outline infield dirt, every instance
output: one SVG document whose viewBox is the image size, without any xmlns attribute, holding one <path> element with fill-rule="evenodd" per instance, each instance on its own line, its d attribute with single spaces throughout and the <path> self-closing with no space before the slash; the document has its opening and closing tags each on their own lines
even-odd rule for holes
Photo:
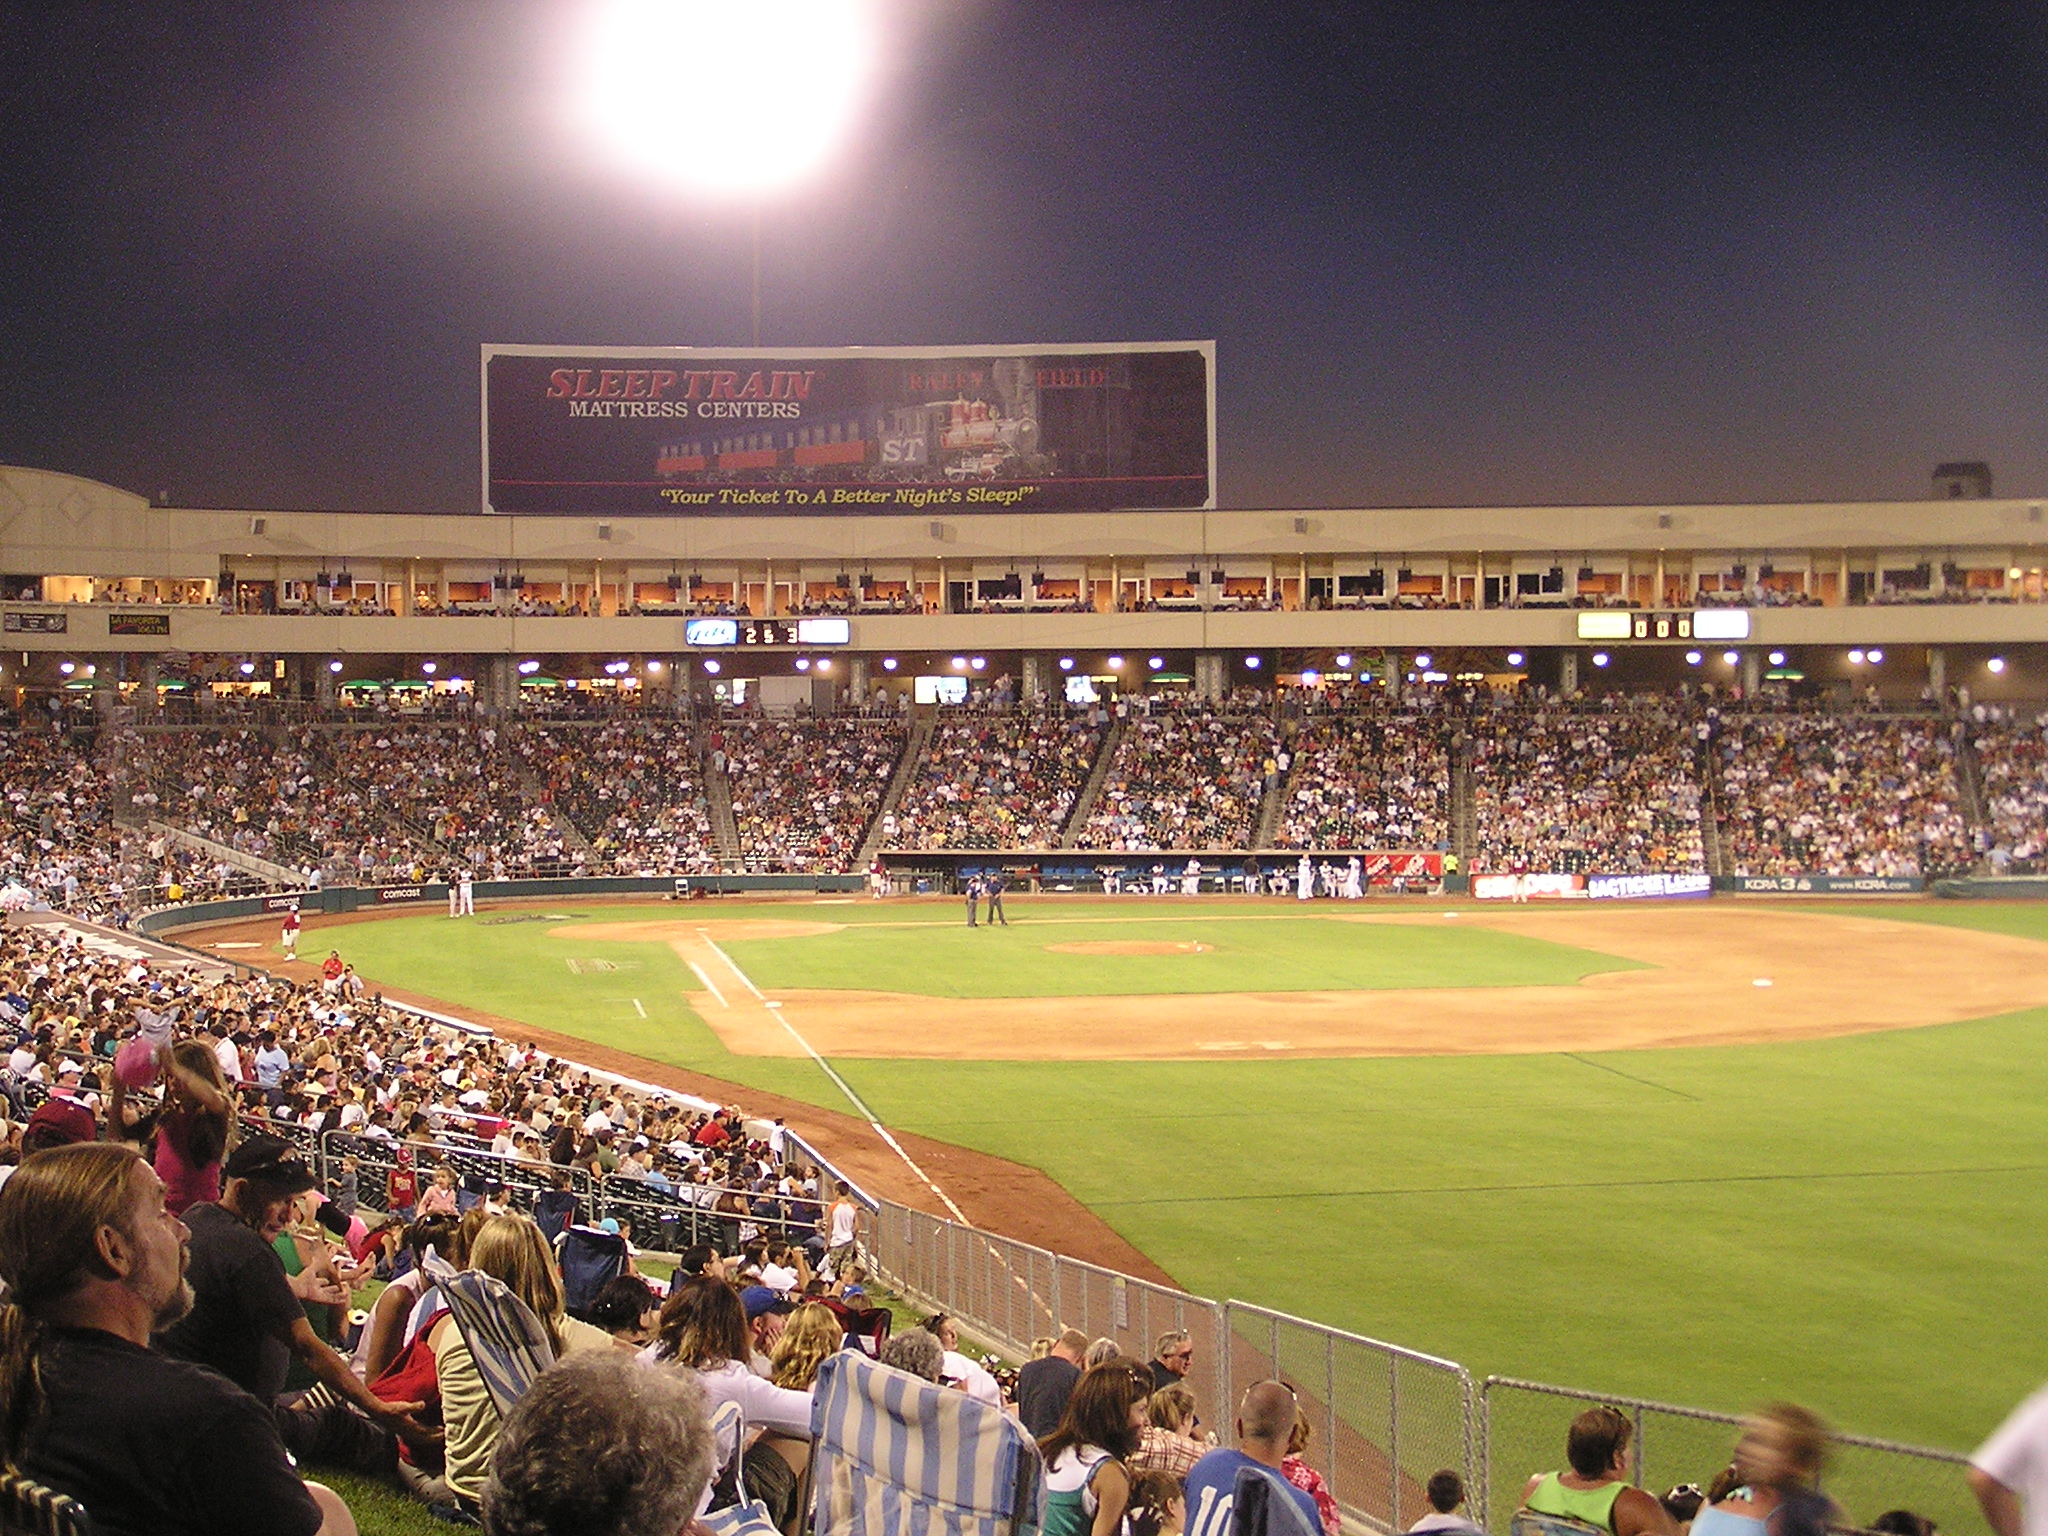
<svg viewBox="0 0 2048 1536">
<path fill-rule="evenodd" d="M 732 1052 L 751 1055 L 998 1060 L 1209 1060 L 1232 1056 L 1372 1056 L 1578 1052 L 1810 1039 L 1953 1022 L 2048 1005 L 2048 956 L 2036 941 L 1965 929 L 1932 930 L 1882 919 L 1729 904 L 1710 907 L 1463 907 L 1392 913 L 1332 913 L 1325 903 L 1309 915 L 1336 922 L 1483 927 L 1645 962 L 1647 968 L 1595 973 L 1574 986 L 1444 987 L 1375 992 L 1327 991 L 972 999 L 855 990 L 775 989 L 760 993 L 718 942 L 779 935 L 743 932 L 751 923 L 616 923 L 573 930 L 586 937 L 671 943 L 707 987 L 695 996 L 699 1012 Z M 1157 953 L 1163 947 L 1120 941 L 1086 941 L 1088 954 Z"/>
</svg>

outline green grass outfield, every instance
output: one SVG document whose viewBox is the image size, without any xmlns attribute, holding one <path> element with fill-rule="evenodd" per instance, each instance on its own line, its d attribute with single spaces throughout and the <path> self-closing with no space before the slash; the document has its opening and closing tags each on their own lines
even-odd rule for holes
<svg viewBox="0 0 2048 1536">
<path fill-rule="evenodd" d="M 1729 1410 L 1789 1395 L 1860 1431 L 1967 1449 L 2048 1372 L 2048 1339 L 2036 1322 L 2048 1283 L 2048 1009 L 1968 1023 L 1821 1042 L 1580 1055 L 1080 1064 L 837 1059 L 835 1066 L 888 1124 L 1041 1167 L 1197 1293 L 1255 1301 L 1456 1358 L 1470 1367 Z M 1149 957 L 1046 956 L 1041 945 L 1075 936 L 1202 938 L 1249 990 L 1356 985 L 1362 967 L 1381 985 L 1564 983 L 1630 962 L 1469 928 L 1352 925 L 1283 916 L 1279 904 L 1204 903 L 1195 917 L 1159 907 L 1017 900 L 1012 934 L 968 934 L 940 905 L 692 906 L 689 916 L 805 918 L 878 926 L 872 933 L 727 946 L 760 986 L 882 987 L 944 995 L 1003 996 L 1057 974 L 1061 992 L 1124 990 L 1112 973 Z M 731 1055 L 687 1004 L 683 965 L 666 946 L 549 938 L 545 922 L 487 923 L 456 927 L 434 914 L 324 931 L 366 976 L 838 1109 L 844 1098 L 810 1062 Z M 2048 941 L 2048 907 L 1926 904 L 1843 908 L 1901 922 L 1900 943 L 1939 943 L 1929 925 L 1971 926 Z M 588 919 L 657 921 L 685 915 L 677 906 L 557 907 Z M 571 973 L 568 958 L 611 960 L 620 970 Z"/>
</svg>

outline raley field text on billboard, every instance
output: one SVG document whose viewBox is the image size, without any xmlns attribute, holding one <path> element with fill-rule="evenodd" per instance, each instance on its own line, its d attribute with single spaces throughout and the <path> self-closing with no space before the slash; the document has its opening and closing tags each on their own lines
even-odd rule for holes
<svg viewBox="0 0 2048 1536">
<path fill-rule="evenodd" d="M 753 349 L 484 347 L 482 367 L 484 510 L 497 513 L 736 514 L 783 511 L 840 514 L 925 510 L 1083 510 L 1214 506 L 1214 344 L 1195 342 L 1028 348 Z"/>
</svg>

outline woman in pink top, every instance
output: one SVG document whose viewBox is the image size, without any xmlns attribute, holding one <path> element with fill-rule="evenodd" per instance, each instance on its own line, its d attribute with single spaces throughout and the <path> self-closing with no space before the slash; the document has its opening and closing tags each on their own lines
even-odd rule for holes
<svg viewBox="0 0 2048 1536">
<path fill-rule="evenodd" d="M 215 1053 L 198 1040 L 186 1039 L 171 1047 L 165 1079 L 164 1107 L 158 1121 L 154 1168 L 165 1187 L 167 1206 L 175 1215 L 198 1203 L 217 1201 L 221 1193 L 221 1166 L 232 1122 L 233 1102 Z"/>
</svg>

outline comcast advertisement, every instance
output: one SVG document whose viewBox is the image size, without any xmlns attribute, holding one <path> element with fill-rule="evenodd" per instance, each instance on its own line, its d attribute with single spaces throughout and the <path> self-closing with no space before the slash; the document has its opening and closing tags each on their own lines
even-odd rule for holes
<svg viewBox="0 0 2048 1536">
<path fill-rule="evenodd" d="M 1214 506 L 1214 343 L 1193 342 L 1052 348 L 850 348 L 792 352 L 671 348 L 590 350 L 488 345 L 483 349 L 483 503 L 486 513 L 743 515 L 1208 508 Z"/>
</svg>

